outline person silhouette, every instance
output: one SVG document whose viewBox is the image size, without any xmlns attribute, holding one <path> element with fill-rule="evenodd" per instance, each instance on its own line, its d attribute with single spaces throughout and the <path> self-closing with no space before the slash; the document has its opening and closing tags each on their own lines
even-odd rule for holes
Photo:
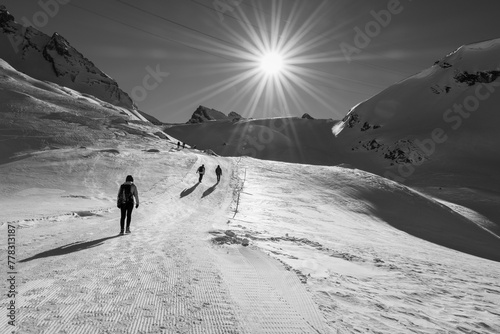
<svg viewBox="0 0 500 334">
<path fill-rule="evenodd" d="M 125 220 L 126 218 L 126 233 L 131 233 L 130 228 L 131 221 L 131 217 L 134 206 L 134 197 L 135 199 L 135 208 L 139 208 L 139 200 L 138 191 L 133 179 L 132 175 L 128 175 L 124 183 L 120 186 L 117 198 L 117 207 L 121 209 L 120 226 L 120 234 L 124 235 Z"/>
<path fill-rule="evenodd" d="M 199 173 L 199 183 L 201 183 L 205 172 L 205 166 L 203 164 L 197 169 L 197 173 Z"/>
<path fill-rule="evenodd" d="M 222 170 L 219 164 L 215 170 L 215 171 L 217 178 L 217 184 L 218 182 L 219 184 L 220 180 L 222 174 Z"/>
</svg>

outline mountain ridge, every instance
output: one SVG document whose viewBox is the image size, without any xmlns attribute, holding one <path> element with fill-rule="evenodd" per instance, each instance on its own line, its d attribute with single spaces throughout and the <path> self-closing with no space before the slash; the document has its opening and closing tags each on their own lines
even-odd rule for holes
<svg viewBox="0 0 500 334">
<path fill-rule="evenodd" d="M 243 117 L 236 112 L 232 111 L 227 115 L 218 110 L 200 105 L 193 113 L 191 117 L 187 122 L 187 124 L 196 124 L 205 122 L 210 121 L 225 121 L 229 120 L 233 121 L 242 119 Z"/>
<path fill-rule="evenodd" d="M 0 5 L 0 57 L 16 69 L 36 79 L 53 82 L 92 96 L 117 106 L 129 109 L 136 119 L 143 121 L 149 121 L 157 125 L 162 124 L 157 119 L 140 110 L 129 95 L 120 88 L 117 82 L 101 70 L 91 61 L 69 43 L 63 36 L 56 32 L 50 36 L 30 26 L 26 27 L 15 21 L 14 15 L 10 14 L 4 5 Z"/>
</svg>

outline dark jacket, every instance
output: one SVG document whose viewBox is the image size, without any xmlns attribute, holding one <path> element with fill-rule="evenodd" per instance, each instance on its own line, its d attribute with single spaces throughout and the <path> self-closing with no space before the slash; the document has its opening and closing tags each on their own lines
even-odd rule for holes
<svg viewBox="0 0 500 334">
<path fill-rule="evenodd" d="M 132 204 L 135 197 L 135 204 L 139 206 L 139 200 L 138 191 L 136 185 L 132 182 L 128 181 L 130 182 L 126 182 L 121 185 L 117 196 L 117 206 L 120 206 L 121 203 L 126 201 L 124 187 L 126 185 L 130 185 L 131 187 L 131 197 L 132 198 L 128 199 L 132 201 Z"/>
</svg>

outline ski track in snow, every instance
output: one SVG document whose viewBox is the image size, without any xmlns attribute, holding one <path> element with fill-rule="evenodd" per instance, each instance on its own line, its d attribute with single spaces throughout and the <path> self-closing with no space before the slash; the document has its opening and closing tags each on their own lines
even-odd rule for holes
<svg viewBox="0 0 500 334">
<path fill-rule="evenodd" d="M 285 270 L 279 262 L 251 247 L 213 245 L 208 231 L 215 226 L 224 227 L 235 196 L 229 187 L 237 183 L 238 170 L 231 171 L 236 164 L 228 160 L 220 162 L 225 172 L 221 182 L 213 189 L 215 177 L 208 174 L 202 183 L 186 196 L 179 196 L 187 189 L 193 188 L 197 180 L 196 167 L 203 162 L 215 163 L 211 158 L 203 157 L 196 160 L 191 159 L 189 168 L 144 189 L 138 184 L 141 200 L 140 209 L 134 209 L 130 235 L 119 236 L 119 210 L 107 208 L 16 222 L 19 227 L 17 231 L 19 266 L 17 303 L 18 311 L 16 333 L 276 333 L 329 333 L 316 306 L 295 274 Z M 91 189 L 99 189 L 97 168 L 91 168 L 85 179 L 85 185 Z M 11 327 L 2 322 L 0 332 L 10 333 Z"/>
</svg>

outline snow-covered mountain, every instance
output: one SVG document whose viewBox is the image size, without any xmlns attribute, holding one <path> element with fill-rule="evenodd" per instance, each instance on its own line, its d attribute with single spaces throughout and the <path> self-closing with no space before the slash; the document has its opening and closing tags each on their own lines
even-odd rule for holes
<svg viewBox="0 0 500 334">
<path fill-rule="evenodd" d="M 478 179 L 484 187 L 498 189 L 499 180 L 497 172 L 500 166 L 500 156 L 498 152 L 500 115 L 498 108 L 500 101 L 500 39 L 496 39 L 463 46 L 438 61 L 431 67 L 386 89 L 379 94 L 355 106 L 333 130 L 346 149 L 352 152 L 352 161 L 361 167 L 401 182 L 418 182 L 424 177 L 428 183 L 430 176 L 440 183 L 455 182 L 460 178 L 463 184 L 477 184 Z"/>
<path fill-rule="evenodd" d="M 25 27 L 17 22 L 13 16 L 8 12 L 5 6 L 0 5 L 0 57 L 6 61 L 17 70 L 39 80 L 53 82 L 80 92 L 94 96 L 99 99 L 133 111 L 136 117 L 141 120 L 146 120 L 137 108 L 130 96 L 119 88 L 117 82 L 99 69 L 88 59 L 71 45 L 64 37 L 57 33 L 49 36 L 33 27 Z"/>
</svg>

